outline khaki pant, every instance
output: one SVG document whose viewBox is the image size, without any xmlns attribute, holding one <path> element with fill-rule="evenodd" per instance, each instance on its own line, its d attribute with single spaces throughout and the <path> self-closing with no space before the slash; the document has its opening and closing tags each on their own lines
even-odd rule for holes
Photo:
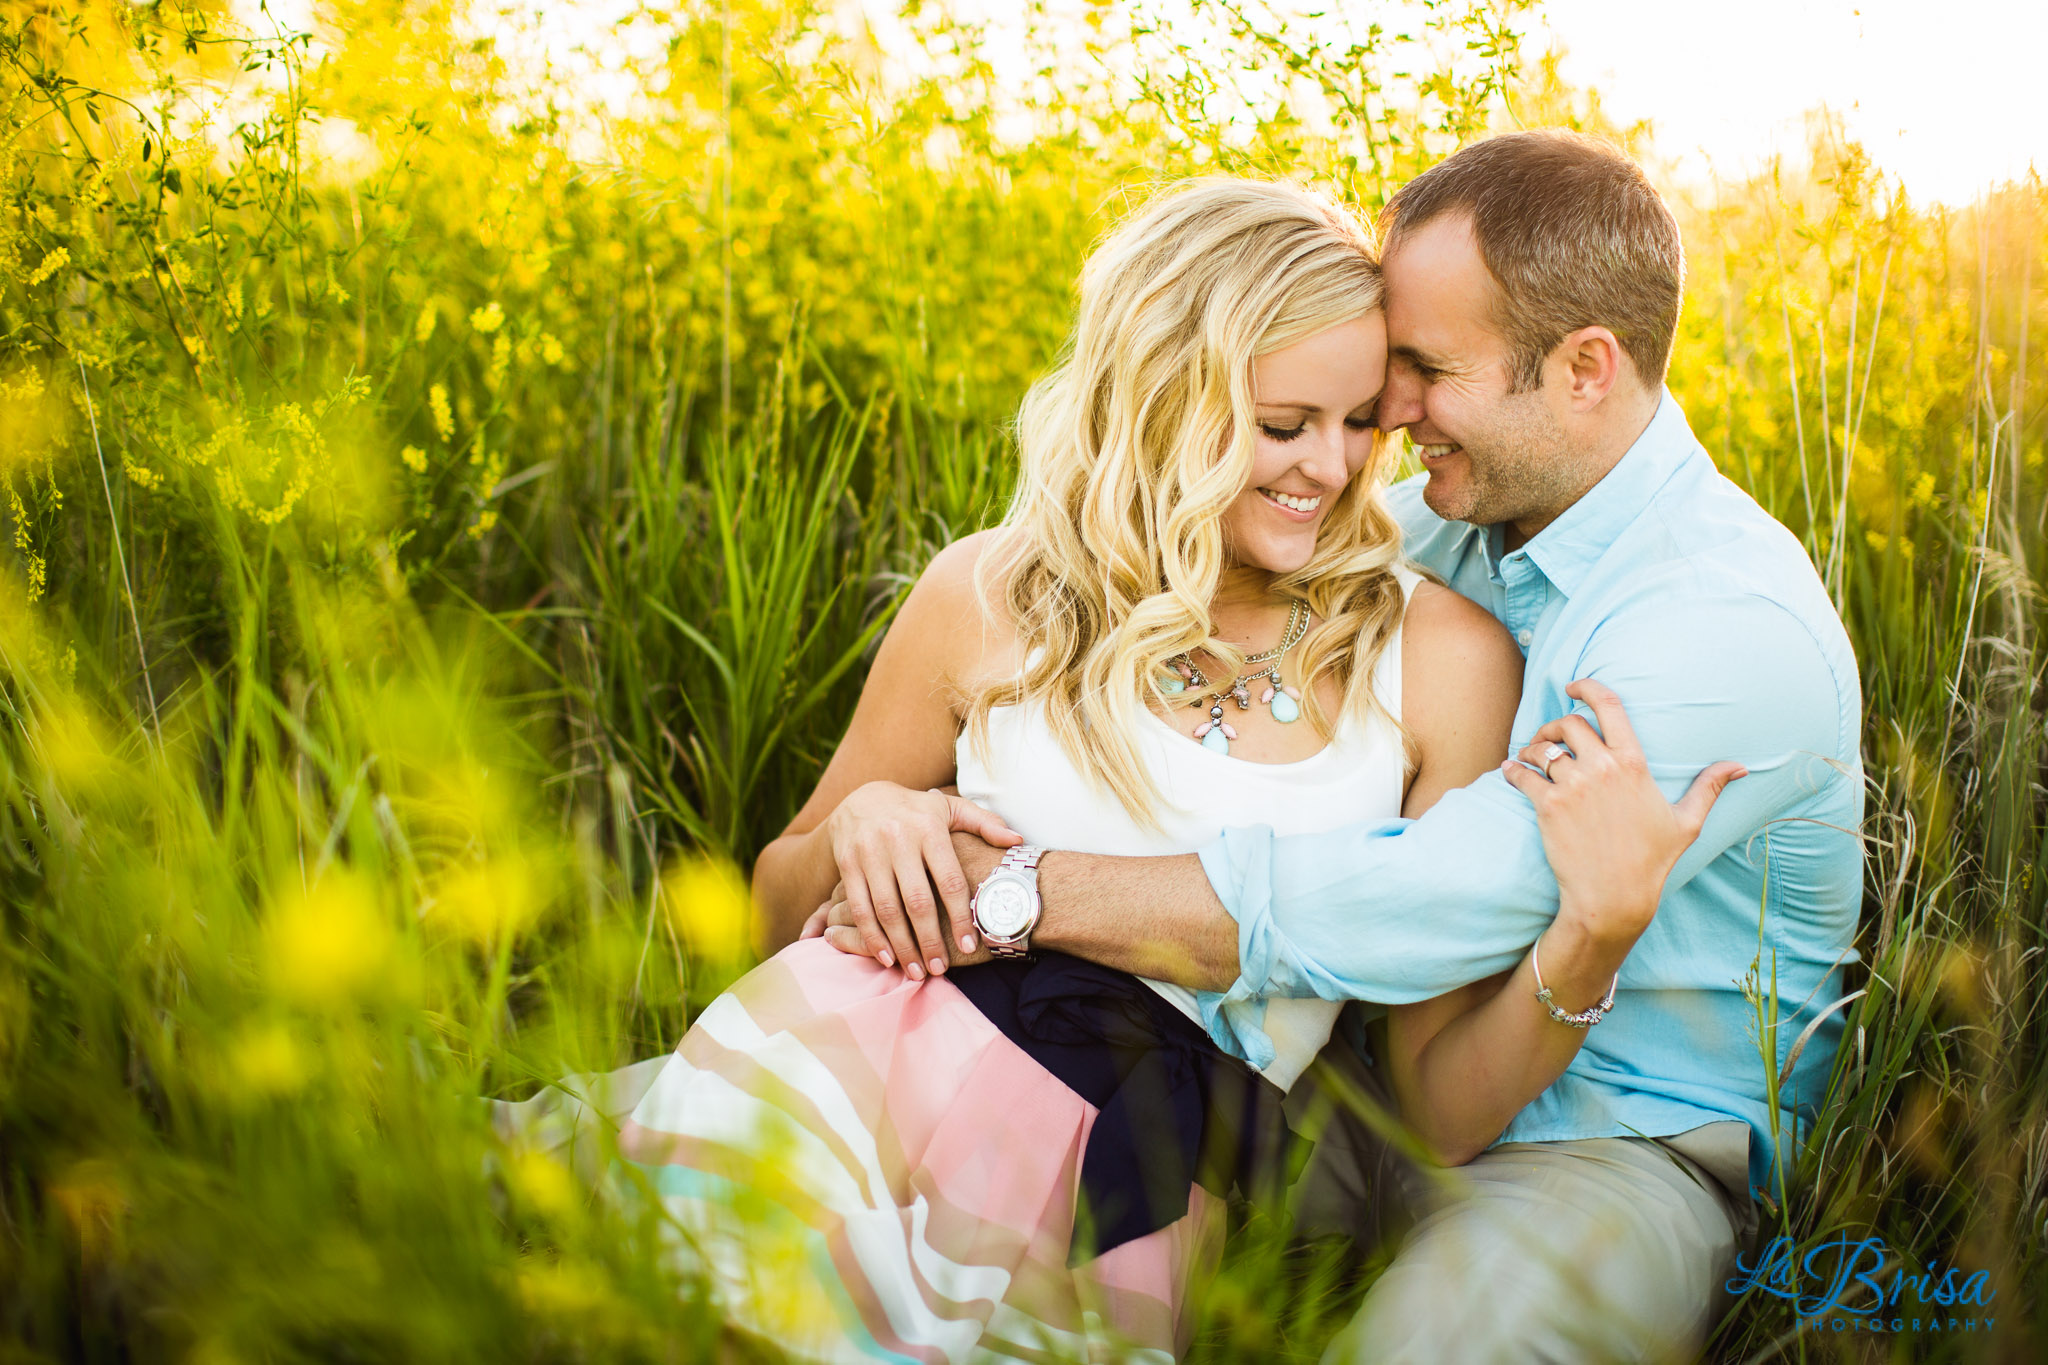
<svg viewBox="0 0 2048 1365">
<path fill-rule="evenodd" d="M 1388 1117 L 1393 1107 L 1386 1087 L 1342 1031 L 1289 1097 L 1290 1119 L 1319 1145 L 1292 1194 L 1297 1226 L 1306 1236 L 1335 1231 L 1399 1249 L 1350 1324 L 1330 1343 L 1324 1362 L 1464 1364 L 1691 1360 L 1724 1304 L 1722 1287 L 1751 1214 L 1686 1148 L 1710 1161 L 1723 1178 L 1747 1182 L 1734 1155 L 1746 1151 L 1747 1128 L 1719 1123 L 1669 1141 L 1628 1137 L 1496 1145 L 1462 1168 L 1442 1169 L 1418 1160 Z"/>
</svg>

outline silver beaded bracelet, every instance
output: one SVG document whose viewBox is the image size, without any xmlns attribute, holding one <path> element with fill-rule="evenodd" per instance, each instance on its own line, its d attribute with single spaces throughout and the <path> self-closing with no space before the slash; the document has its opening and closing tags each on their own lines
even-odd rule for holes
<svg viewBox="0 0 2048 1365">
<path fill-rule="evenodd" d="M 1540 966 L 1540 936 L 1531 949 L 1532 966 L 1537 984 L 1536 999 L 1546 1007 L 1553 1020 L 1575 1028 L 1586 1028 L 1598 1023 L 1613 1007 L 1618 987 L 1618 971 L 1603 998 L 1587 1009 L 1577 1012 L 1568 1012 L 1555 1003 L 1551 990 L 1543 984 Z"/>
</svg>

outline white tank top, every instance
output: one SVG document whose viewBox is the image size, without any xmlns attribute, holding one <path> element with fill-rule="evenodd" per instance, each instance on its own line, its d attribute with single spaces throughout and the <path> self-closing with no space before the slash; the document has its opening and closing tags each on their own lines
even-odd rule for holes
<svg viewBox="0 0 2048 1365">
<path fill-rule="evenodd" d="M 1096 786 L 1076 768 L 1053 736 L 1040 705 L 997 707 L 989 715 L 986 761 L 964 733 L 955 744 L 959 793 L 994 812 L 1031 844 L 1050 849 L 1129 857 L 1192 853 L 1215 839 L 1226 826 L 1266 825 L 1278 834 L 1313 833 L 1400 814 L 1406 783 L 1406 759 L 1398 729 L 1378 714 L 1363 720 L 1346 713 L 1328 745 L 1309 758 L 1287 763 L 1257 763 L 1208 750 L 1147 710 L 1136 743 L 1153 789 L 1162 794 L 1156 831 L 1140 826 L 1109 791 Z M 1264 1028 L 1276 1051 L 1264 1074 L 1283 1090 L 1290 1087 L 1328 1039 L 1340 1005 L 1334 1002 L 1274 998 L 1266 1003 Z M 1397 625 L 1375 668 L 1372 685 L 1388 717 L 1401 717 L 1401 634 Z M 1146 979 L 1150 986 L 1201 1025 L 1195 994 L 1182 986 Z M 1396 567 L 1406 603 L 1420 576 Z"/>
</svg>

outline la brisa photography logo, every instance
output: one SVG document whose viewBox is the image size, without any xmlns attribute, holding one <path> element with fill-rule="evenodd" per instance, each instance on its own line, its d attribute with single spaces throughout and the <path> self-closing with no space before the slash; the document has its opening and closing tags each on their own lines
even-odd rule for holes
<svg viewBox="0 0 2048 1365">
<path fill-rule="evenodd" d="M 1878 1238 L 1837 1231 L 1801 1252 L 1793 1237 L 1777 1236 L 1751 1259 L 1737 1256 L 1737 1273 L 1725 1283 L 1729 1293 L 1760 1292 L 1792 1303 L 1801 1331 L 1903 1333 L 1989 1332 L 1997 1324 L 1991 1310 L 1995 1294 L 1988 1271 L 1938 1264 L 1916 1270 Z"/>
</svg>

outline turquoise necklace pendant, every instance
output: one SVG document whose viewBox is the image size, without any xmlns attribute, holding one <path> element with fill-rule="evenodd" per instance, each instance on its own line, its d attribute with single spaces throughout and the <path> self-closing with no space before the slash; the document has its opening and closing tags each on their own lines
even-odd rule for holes
<svg viewBox="0 0 2048 1365">
<path fill-rule="evenodd" d="M 1262 678 L 1267 684 L 1256 700 L 1267 707 L 1277 723 L 1290 724 L 1300 719 L 1300 690 L 1284 684 L 1277 661 L 1305 635 L 1310 614 L 1306 603 L 1297 600 L 1290 612 L 1288 624 L 1279 647 L 1246 661 L 1263 667 L 1242 675 L 1222 691 L 1208 692 L 1209 681 L 1188 655 L 1175 656 L 1157 682 L 1160 692 L 1171 697 L 1194 692 L 1190 707 L 1208 706 L 1208 718 L 1194 729 L 1192 737 L 1213 752 L 1227 756 L 1238 734 L 1223 718 L 1225 698 L 1235 701 L 1241 711 L 1252 707 L 1251 683 Z"/>
<path fill-rule="evenodd" d="M 1221 700 L 1219 696 L 1210 707 L 1210 719 L 1198 726 L 1194 732 L 1194 738 L 1200 740 L 1205 748 L 1221 754 L 1228 754 L 1230 741 L 1238 737 L 1236 731 L 1222 719 L 1223 711 Z"/>
<path fill-rule="evenodd" d="M 1300 718 L 1299 690 L 1284 685 L 1277 667 L 1267 674 L 1269 685 L 1260 697 L 1261 702 L 1267 705 L 1274 719 L 1281 724 L 1291 724 Z"/>
</svg>

